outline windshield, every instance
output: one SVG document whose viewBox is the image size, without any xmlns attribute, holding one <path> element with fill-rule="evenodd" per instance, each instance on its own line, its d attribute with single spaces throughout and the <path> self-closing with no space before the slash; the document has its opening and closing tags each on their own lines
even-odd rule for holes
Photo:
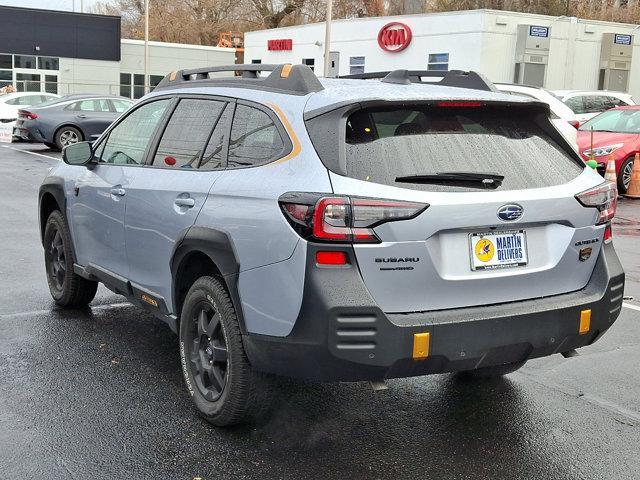
<svg viewBox="0 0 640 480">
<path fill-rule="evenodd" d="M 640 110 L 630 109 L 613 109 L 605 112 L 584 123 L 579 129 L 581 131 L 600 131 L 622 133 L 640 133 Z"/>
<path fill-rule="evenodd" d="M 396 183 L 396 177 L 436 174 L 442 172 L 491 172 L 505 177 L 501 190 L 551 186 L 566 182 L 579 174 L 582 169 L 551 138 L 538 124 L 531 113 L 517 112 L 502 108 L 439 108 L 420 106 L 421 107 L 392 109 L 372 108 L 359 110 L 348 117 L 346 127 L 346 174 L 351 177 L 379 183 L 423 190 L 451 190 L 459 187 L 425 184 Z"/>
</svg>

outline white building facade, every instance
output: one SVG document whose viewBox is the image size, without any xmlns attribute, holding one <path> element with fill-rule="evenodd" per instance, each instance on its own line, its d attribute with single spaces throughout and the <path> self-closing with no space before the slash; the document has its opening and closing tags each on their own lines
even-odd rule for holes
<svg viewBox="0 0 640 480">
<path fill-rule="evenodd" d="M 30 91 L 54 93 L 62 95 L 76 93 L 92 93 L 121 95 L 132 98 L 141 98 L 145 91 L 144 42 L 137 40 L 120 40 L 120 17 L 4 6 L 0 6 L 0 87 L 12 85 L 19 91 Z M 169 72 L 180 69 L 234 64 L 236 60 L 236 49 L 230 48 L 155 42 L 149 43 L 149 78 L 147 84 L 153 87 Z"/>
<path fill-rule="evenodd" d="M 640 99 L 640 49 L 637 44 L 640 26 L 616 23 L 488 10 L 468 11 L 357 19 L 337 20 L 332 23 L 331 54 L 331 67 L 327 74 L 331 76 L 398 69 L 425 70 L 473 70 L 483 73 L 493 82 L 524 83 L 542 86 L 551 90 L 568 89 L 592 90 L 606 89 L 627 91 Z M 323 75 L 324 23 L 312 24 L 245 33 L 245 61 L 257 63 L 302 63 L 312 66 L 318 75 Z"/>
</svg>

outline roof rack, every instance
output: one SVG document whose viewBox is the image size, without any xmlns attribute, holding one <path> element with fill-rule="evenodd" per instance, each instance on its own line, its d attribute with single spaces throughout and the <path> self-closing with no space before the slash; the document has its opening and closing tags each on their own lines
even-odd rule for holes
<svg viewBox="0 0 640 480">
<path fill-rule="evenodd" d="M 304 95 L 325 89 L 311 69 L 305 65 L 279 64 L 234 64 L 236 65 L 218 66 L 174 71 L 167 75 L 157 86 L 155 90 L 182 87 L 186 87 L 206 85 L 223 86 L 272 90 L 297 95 Z M 220 73 L 222 72 L 233 73 L 233 76 L 223 76 L 211 77 L 210 73 Z M 259 72 L 272 72 L 264 78 L 259 76 Z"/>
<path fill-rule="evenodd" d="M 366 73 L 340 76 L 339 78 L 352 79 L 381 79 L 381 82 L 397 84 L 424 83 L 452 87 L 491 91 L 497 91 L 493 83 L 480 73 L 472 71 L 465 72 L 461 70 L 439 71 L 399 70 L 392 71 L 370 72 Z M 441 78 L 440 82 L 431 82 L 421 80 L 425 77 L 434 78 Z"/>
</svg>

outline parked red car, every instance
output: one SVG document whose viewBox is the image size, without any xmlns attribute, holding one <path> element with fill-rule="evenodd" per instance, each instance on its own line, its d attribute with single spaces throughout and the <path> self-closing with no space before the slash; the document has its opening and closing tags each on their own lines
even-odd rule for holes
<svg viewBox="0 0 640 480">
<path fill-rule="evenodd" d="M 590 160 L 593 148 L 593 157 L 598 163 L 598 170 L 602 175 L 606 169 L 606 164 L 611 154 L 616 162 L 616 172 L 618 180 L 618 188 L 621 193 L 625 193 L 630 183 L 633 161 L 636 153 L 640 153 L 640 106 L 620 106 L 604 112 L 584 123 L 579 129 L 577 139 L 580 153 L 585 161 Z M 593 144 L 591 144 L 593 131 Z"/>
</svg>

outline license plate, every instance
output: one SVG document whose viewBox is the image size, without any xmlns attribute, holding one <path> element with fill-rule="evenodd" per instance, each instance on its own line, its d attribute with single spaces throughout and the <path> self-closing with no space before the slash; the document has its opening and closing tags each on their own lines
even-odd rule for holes
<svg viewBox="0 0 640 480">
<path fill-rule="evenodd" d="M 527 264 L 528 258 L 527 254 L 526 235 L 525 230 L 515 230 L 511 231 L 491 232 L 474 233 L 470 234 L 469 238 L 471 265 L 471 270 L 497 269 L 523 266 Z"/>
</svg>

